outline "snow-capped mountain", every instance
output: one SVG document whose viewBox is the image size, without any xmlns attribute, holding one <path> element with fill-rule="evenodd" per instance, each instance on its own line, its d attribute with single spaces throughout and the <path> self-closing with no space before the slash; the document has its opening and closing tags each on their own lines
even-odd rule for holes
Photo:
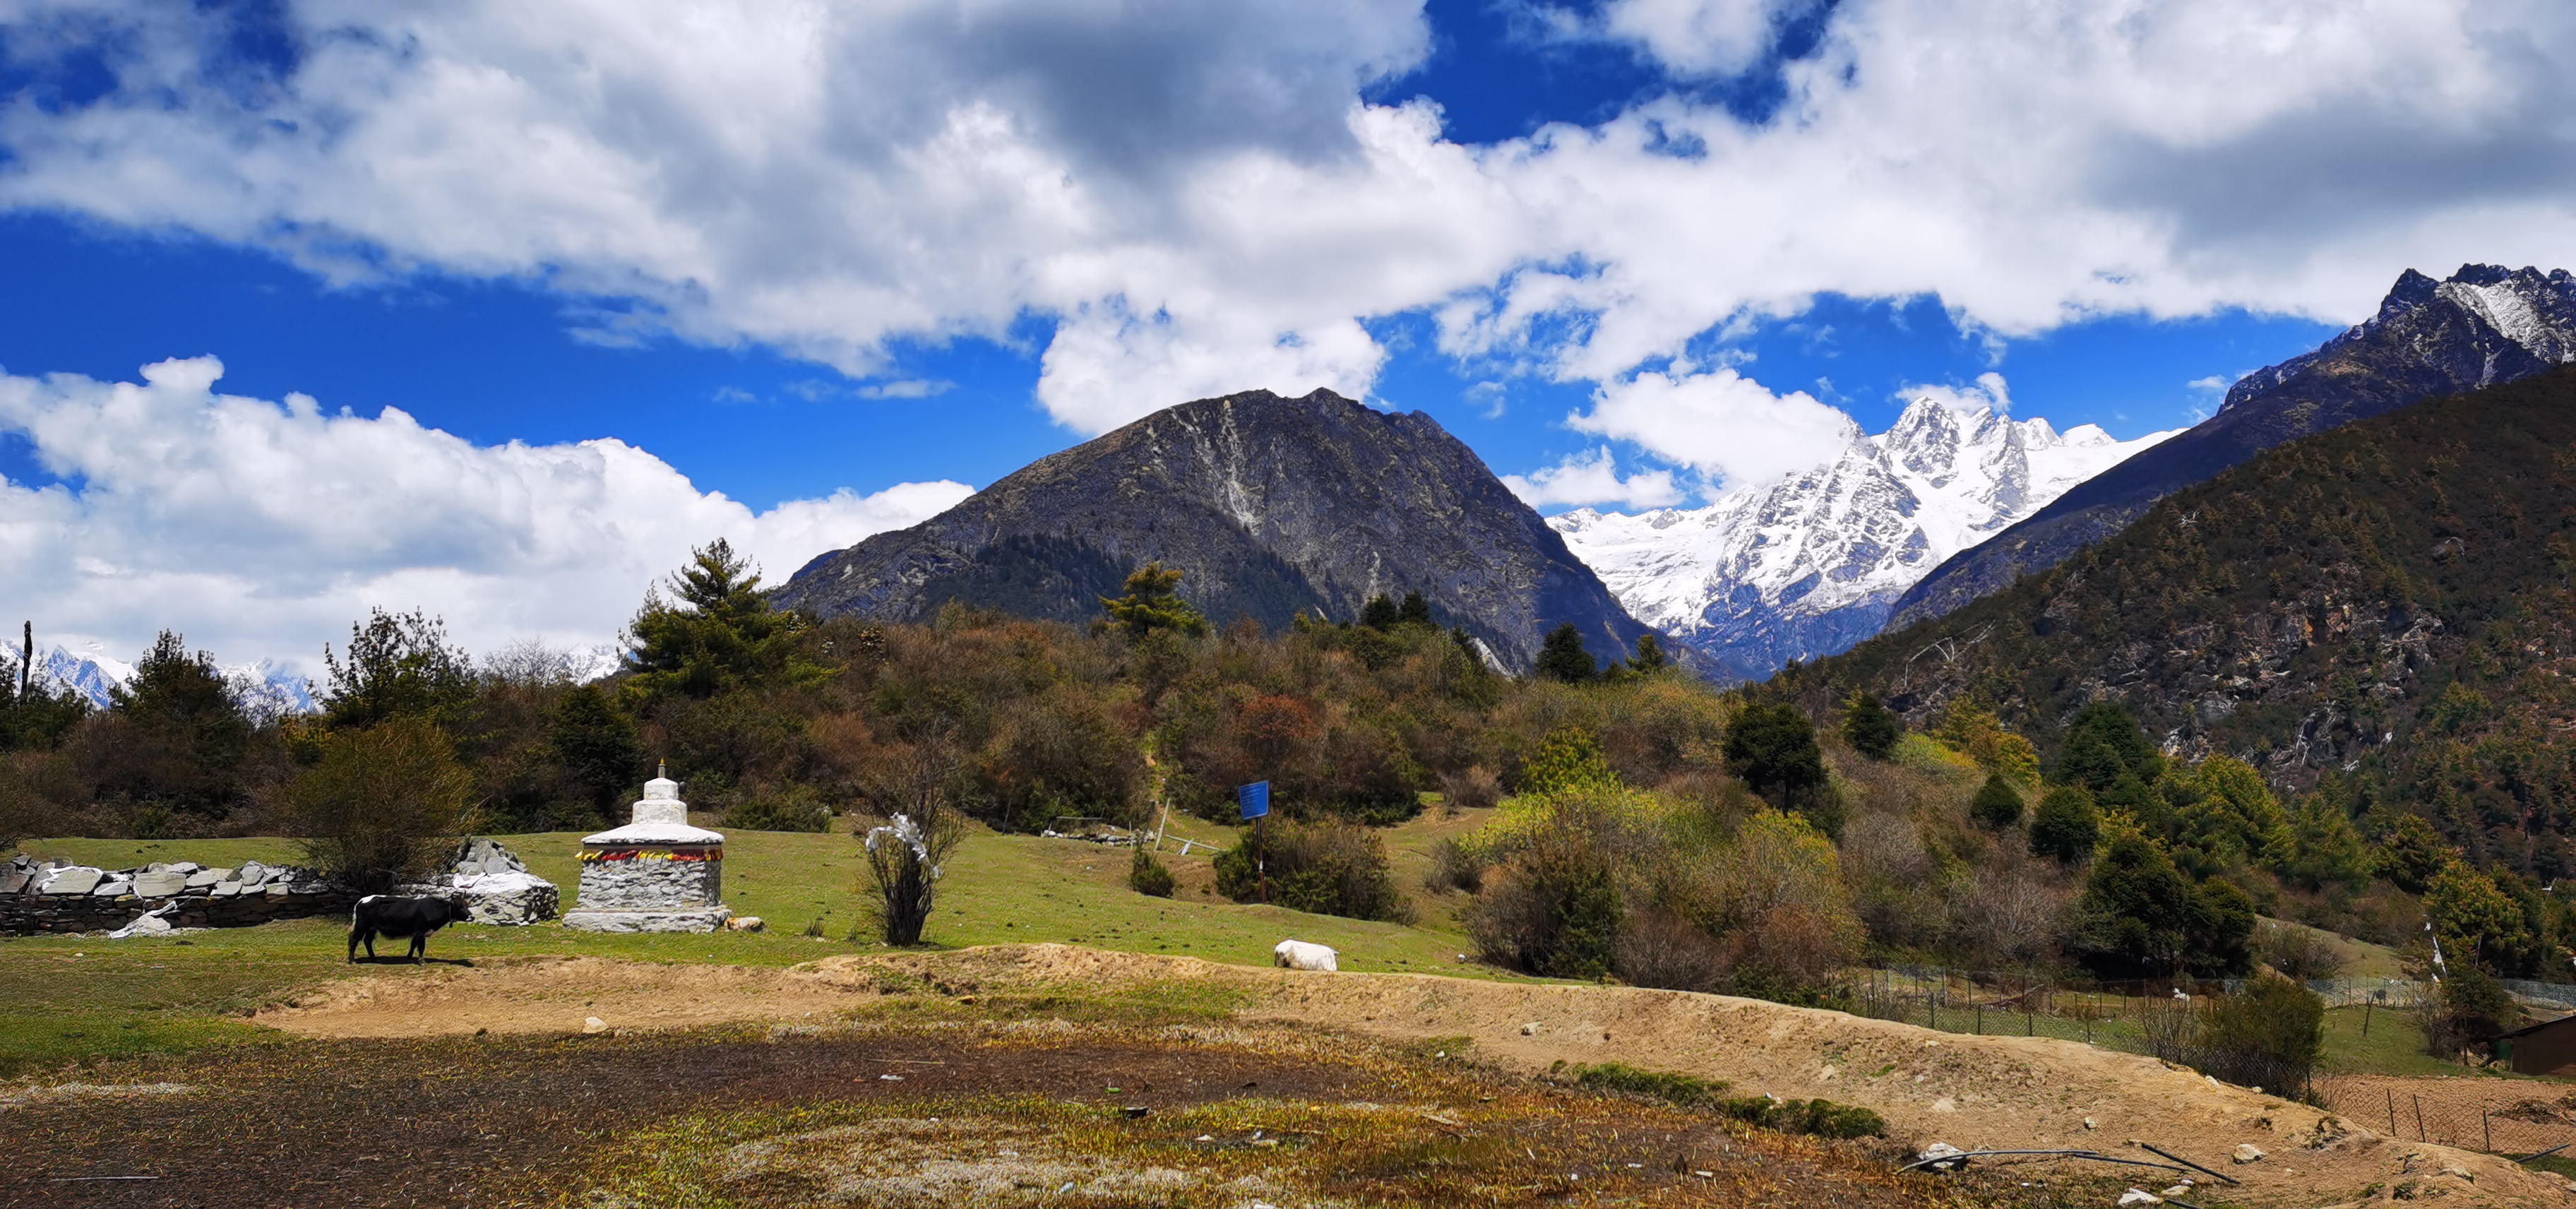
<svg viewBox="0 0 2576 1209">
<path fill-rule="evenodd" d="M 2167 437 L 2169 431 L 2122 442 L 2090 423 L 2059 434 L 2043 419 L 2016 421 L 1987 410 L 1962 413 L 1926 397 L 1911 405 L 1888 432 L 1872 436 L 1853 426 L 1848 446 L 1831 462 L 1779 480 L 1731 491 L 1706 507 L 1623 514 L 1580 509 L 1549 521 L 1633 615 L 1690 649 L 1701 672 L 1720 681 L 1763 678 L 1789 660 L 1834 654 L 1878 632 L 1897 596 L 1944 560 L 2031 514 L 2070 488 Z"/>
<path fill-rule="evenodd" d="M 2431 398 L 2515 381 L 2576 361 L 2576 276 L 2567 271 L 2468 264 L 2442 282 L 2411 269 L 2402 273 L 2374 316 L 2308 352 L 2235 381 L 2218 413 L 2153 450 L 2105 472 L 1923 577 L 1894 607 L 1889 625 L 1899 628 L 1939 616 L 2116 535 L 2168 494 L 2213 477 L 2275 446 Z"/>
<path fill-rule="evenodd" d="M 321 711 L 312 680 L 268 658 L 254 662 L 217 667 L 245 714 L 258 724 Z M 35 676 L 40 682 L 71 688 L 100 710 L 110 707 L 112 687 L 126 683 L 134 673 L 134 665 L 105 655 L 102 644 L 89 643 L 77 654 L 59 645 L 37 657 Z M 529 642 L 518 647 L 518 662 L 507 670 L 542 679 L 562 679 L 578 685 L 604 679 L 622 667 L 622 647 L 606 643 L 560 649 Z M 0 674 L 13 687 L 18 676 L 19 650 L 0 648 Z"/>
<path fill-rule="evenodd" d="M 245 712 L 258 722 L 293 715 L 319 711 L 310 680 L 267 659 L 251 663 L 218 666 L 218 671 Z M 92 643 L 76 654 L 59 645 L 37 657 L 34 676 L 39 682 L 71 688 L 99 709 L 109 708 L 112 688 L 125 683 L 134 674 L 134 665 L 105 655 L 101 644 Z M 0 649 L 0 673 L 13 688 L 19 673 L 19 651 Z"/>
</svg>

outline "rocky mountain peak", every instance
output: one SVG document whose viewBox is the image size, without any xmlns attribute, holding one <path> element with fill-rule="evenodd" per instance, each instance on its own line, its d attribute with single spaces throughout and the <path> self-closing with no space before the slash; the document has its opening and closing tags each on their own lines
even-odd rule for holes
<svg viewBox="0 0 2576 1209">
<path fill-rule="evenodd" d="M 1571 621 L 1598 658 L 1625 653 L 1644 630 L 1538 514 L 1511 494 L 1477 456 L 1426 414 L 1382 412 L 1324 390 L 1294 399 L 1255 391 L 1180 404 L 1027 466 L 929 521 L 816 558 L 779 590 L 780 603 L 822 614 L 916 621 L 954 600 L 1033 617 L 1087 623 L 1136 566 L 1155 560 L 1185 572 L 1179 591 L 1221 625 L 1241 616 L 1277 628 L 1304 610 L 1347 621 L 1374 595 L 1422 591 L 1438 621 L 1463 627 L 1508 668 L 1529 667 L 1548 628 Z"/>
</svg>

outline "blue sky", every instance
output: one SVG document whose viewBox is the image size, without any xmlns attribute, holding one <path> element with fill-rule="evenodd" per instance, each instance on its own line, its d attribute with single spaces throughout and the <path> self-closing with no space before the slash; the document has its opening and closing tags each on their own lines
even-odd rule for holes
<svg viewBox="0 0 2576 1209">
<path fill-rule="evenodd" d="M 1671 471 L 1695 499 L 1821 455 L 1813 425 L 1732 456 L 1703 451 L 1816 401 L 1878 431 L 1912 388 L 2005 378 L 2015 414 L 2135 436 L 2205 416 L 2234 376 L 2306 350 L 2366 314 L 2401 269 L 2571 261 L 2563 19 L 2475 22 L 2430 2 L 2359 14 L 2176 0 L 2117 23 L 2030 24 L 2004 3 L 1796 0 L 1317 0 L 1314 4 L 898 3 L 787 20 L 730 0 L 567 6 L 531 23 L 495 3 L 328 23 L 283 0 L 158 11 L 50 0 L 0 23 L 0 553 L 31 572 L 0 588 L 0 608 L 112 653 L 175 625 L 233 657 L 299 660 L 364 607 L 432 607 L 473 644 L 605 641 L 654 573 L 717 534 L 754 548 L 774 575 L 1158 407 L 1230 389 L 1330 387 L 1435 416 L 1503 474 L 1530 475 L 1611 448 L 1622 472 Z M 1600 420 L 1637 374 L 1665 375 L 1698 405 L 1643 433 Z M 1544 504 L 1635 507 L 1614 492 Z M 2435 187 L 2403 170 L 2408 160 L 2447 166 Z"/>
</svg>

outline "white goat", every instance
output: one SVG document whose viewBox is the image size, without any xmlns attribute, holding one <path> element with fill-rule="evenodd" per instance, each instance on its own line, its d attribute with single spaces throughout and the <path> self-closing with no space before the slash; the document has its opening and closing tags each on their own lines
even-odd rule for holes
<svg viewBox="0 0 2576 1209">
<path fill-rule="evenodd" d="M 1337 952 L 1328 946 L 1294 940 L 1283 940 L 1274 949 L 1275 964 L 1280 968 L 1332 972 L 1337 972 Z"/>
</svg>

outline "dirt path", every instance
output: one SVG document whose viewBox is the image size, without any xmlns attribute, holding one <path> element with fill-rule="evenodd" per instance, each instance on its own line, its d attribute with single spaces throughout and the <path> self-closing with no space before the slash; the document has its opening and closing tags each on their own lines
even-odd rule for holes
<svg viewBox="0 0 2576 1209">
<path fill-rule="evenodd" d="M 1227 966 L 1191 959 L 1043 945 L 989 947 L 944 954 L 832 957 L 787 971 L 552 958 L 397 973 L 330 984 L 255 1018 L 273 1027 L 317 1037 L 386 1037 L 575 1031 L 592 1015 L 621 1030 L 831 1015 L 867 1006 L 889 987 L 925 980 L 947 995 L 1066 985 L 1114 986 L 1156 981 L 1213 982 L 1247 995 L 1246 1017 L 1299 1022 L 1402 1041 L 1464 1036 L 1483 1057 L 1522 1072 L 1609 1061 L 1728 1080 L 1740 1090 L 1867 1105 L 1885 1115 L 1896 1135 L 1918 1145 L 1940 1140 L 1963 1148 L 2084 1148 L 2148 1159 L 2136 1142 L 2157 1144 L 2243 1181 L 2207 1199 L 2262 1205 L 2319 1206 L 2391 1199 L 2444 1199 L 2448 1204 L 2576 1205 L 2568 1183 L 2488 1155 L 2386 1136 L 2358 1120 L 2221 1084 L 2150 1059 L 2046 1038 L 1978 1037 L 1731 997 L 1626 988 L 1496 983 L 1403 974 L 1317 974 Z M 2257 1163 L 2230 1163 L 2233 1148 L 2249 1143 L 2266 1153 Z M 2140 1169 L 2142 1186 L 2163 1184 L 2157 1173 Z"/>
</svg>

